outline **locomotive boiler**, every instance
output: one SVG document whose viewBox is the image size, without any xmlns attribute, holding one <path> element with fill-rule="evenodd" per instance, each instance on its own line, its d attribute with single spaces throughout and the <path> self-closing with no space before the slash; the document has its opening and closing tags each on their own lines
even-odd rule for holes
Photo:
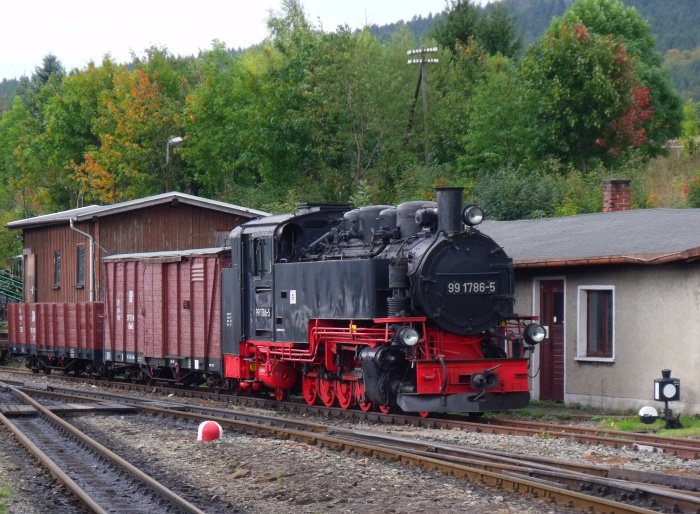
<svg viewBox="0 0 700 514">
<path fill-rule="evenodd" d="M 349 210 L 346 206 L 304 205 L 295 214 L 266 217 L 245 224 L 231 232 L 231 268 L 222 270 L 222 340 L 224 377 L 227 387 L 237 391 L 268 387 L 281 399 L 298 384 L 306 402 L 369 409 L 375 406 L 384 411 L 397 407 L 409 412 L 478 412 L 525 407 L 529 400 L 527 351 L 544 338 L 544 328 L 514 313 L 514 287 L 512 261 L 498 244 L 475 228 L 484 217 L 480 209 L 470 206 L 462 209 L 462 188 L 437 189 L 437 202 L 406 202 L 395 207 L 382 205 Z"/>
</svg>

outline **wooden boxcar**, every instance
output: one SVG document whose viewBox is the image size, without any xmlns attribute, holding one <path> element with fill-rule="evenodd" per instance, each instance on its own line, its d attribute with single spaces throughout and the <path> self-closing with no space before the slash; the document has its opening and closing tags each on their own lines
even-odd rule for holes
<svg viewBox="0 0 700 514">
<path fill-rule="evenodd" d="M 105 360 L 109 374 L 122 374 L 139 381 L 154 379 L 176 380 L 187 383 L 198 382 L 212 375 L 218 376 L 222 369 L 221 344 L 221 299 L 220 280 L 222 268 L 230 266 L 230 250 L 215 248 L 170 252 L 159 252 L 110 256 L 103 259 L 105 284 Z"/>
</svg>

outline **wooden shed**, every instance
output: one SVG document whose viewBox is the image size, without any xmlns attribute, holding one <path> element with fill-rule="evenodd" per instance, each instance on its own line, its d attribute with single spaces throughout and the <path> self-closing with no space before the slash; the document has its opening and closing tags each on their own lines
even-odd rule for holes
<svg viewBox="0 0 700 514">
<path fill-rule="evenodd" d="M 89 206 L 7 223 L 6 228 L 22 230 L 24 242 L 23 258 L 24 270 L 24 302 L 83 302 L 103 300 L 101 268 L 100 263 L 103 257 L 119 254 L 186 250 L 198 248 L 225 247 L 230 230 L 245 222 L 266 215 L 265 212 L 176 192 L 171 192 L 135 200 L 106 206 Z"/>
</svg>

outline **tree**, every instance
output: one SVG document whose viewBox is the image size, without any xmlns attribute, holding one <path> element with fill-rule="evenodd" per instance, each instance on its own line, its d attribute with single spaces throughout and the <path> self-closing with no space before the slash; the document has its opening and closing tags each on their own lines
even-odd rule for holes
<svg viewBox="0 0 700 514">
<path fill-rule="evenodd" d="M 17 204 L 23 205 L 22 213 L 25 217 L 35 212 L 33 208 L 37 203 L 36 190 L 23 175 L 19 162 L 17 151 L 21 144 L 25 144 L 27 134 L 31 129 L 33 121 L 21 98 L 15 97 L 12 108 L 4 113 L 0 121 L 0 185 L 2 185 L 0 196 L 0 209 L 5 210 L 11 210 Z"/>
<path fill-rule="evenodd" d="M 661 54 L 655 50 L 655 39 L 651 32 L 650 24 L 632 7 L 627 7 L 618 0 L 576 0 L 564 14 L 560 20 L 553 20 L 553 27 L 563 22 L 571 26 L 577 23 L 585 25 L 589 33 L 612 37 L 617 43 L 622 45 L 631 58 L 640 82 L 639 89 L 648 89 L 649 108 L 653 109 L 653 115 L 646 119 L 642 125 L 645 131 L 646 140 L 643 149 L 646 153 L 653 155 L 661 152 L 664 144 L 667 140 L 680 135 L 680 126 L 682 118 L 682 101 L 673 86 L 667 72 L 664 68 Z"/>
<path fill-rule="evenodd" d="M 487 52 L 491 55 L 499 54 L 513 59 L 522 50 L 522 38 L 517 27 L 515 17 L 510 14 L 507 7 L 502 3 L 495 3 L 488 6 L 485 16 L 481 18 L 478 28 L 477 37 L 483 44 Z"/>
<path fill-rule="evenodd" d="M 684 118 L 682 125 L 683 130 L 682 139 L 682 146 L 685 151 L 691 154 L 698 150 L 698 137 L 700 134 L 700 122 L 698 114 L 700 107 L 700 103 L 694 102 L 692 100 L 688 100 L 683 108 Z"/>
<path fill-rule="evenodd" d="M 66 75 L 65 70 L 63 66 L 56 56 L 49 52 L 42 60 L 42 66 L 38 66 L 36 67 L 31 79 L 34 84 L 39 88 L 48 82 L 50 77 L 53 76 L 60 80 Z"/>
<path fill-rule="evenodd" d="M 109 203 L 128 200 L 148 195 L 171 190 L 179 184 L 179 178 L 171 174 L 172 168 L 165 165 L 165 151 L 167 141 L 180 131 L 180 101 L 165 95 L 156 72 L 151 76 L 140 68 L 130 72 L 122 68 L 114 71 L 112 90 L 102 97 L 99 109 L 100 114 L 94 122 L 94 131 L 100 135 L 100 148 L 85 152 L 83 163 L 73 163 L 74 176 L 80 185 L 81 193 L 88 199 Z"/>
<path fill-rule="evenodd" d="M 85 155 L 98 149 L 101 144 L 100 135 L 96 124 L 100 114 L 102 99 L 109 96 L 114 87 L 113 78 L 119 67 L 111 61 L 110 56 L 106 56 L 99 67 L 90 61 L 84 71 L 76 72 L 65 78 L 60 92 L 52 98 L 45 108 L 43 114 L 45 130 L 47 164 L 58 170 L 57 179 L 53 187 L 63 191 L 63 196 L 68 199 L 69 207 L 77 206 L 84 200 L 85 193 L 74 179 L 72 170 L 84 162 Z"/>
<path fill-rule="evenodd" d="M 449 4 L 446 0 L 446 8 L 443 14 L 442 21 L 437 21 L 429 33 L 430 37 L 436 41 L 440 47 L 447 48 L 454 54 L 457 49 L 457 45 L 460 44 L 464 47 L 475 37 L 479 31 L 479 26 L 481 17 L 477 6 L 473 5 L 472 0 L 450 0 Z"/>
<path fill-rule="evenodd" d="M 215 41 L 211 50 L 204 53 L 197 64 L 197 72 L 205 79 L 188 95 L 183 124 L 185 131 L 185 143 L 181 148 L 181 154 L 192 173 L 192 179 L 201 185 L 201 195 L 214 198 L 245 200 L 245 194 L 237 196 L 237 191 L 255 186 L 259 181 L 259 177 L 252 168 L 241 165 L 241 156 L 244 150 L 240 142 L 240 135 L 249 122 L 251 98 L 245 87 L 245 72 L 244 57 L 233 57 L 222 42 Z"/>
<path fill-rule="evenodd" d="M 531 161 L 536 161 L 531 150 L 536 134 L 532 121 L 536 112 L 536 99 L 529 89 L 525 87 L 516 64 L 505 58 L 499 56 L 489 59 L 488 69 L 483 78 L 475 85 L 472 93 L 466 103 L 468 114 L 468 123 L 466 132 L 461 141 L 465 148 L 458 158 L 461 169 L 471 174 L 478 171 L 485 172 L 494 171 L 505 165 L 523 168 L 528 166 Z"/>
<path fill-rule="evenodd" d="M 635 89 L 639 84 L 633 61 L 620 43 L 614 42 L 611 36 L 602 36 L 590 33 L 584 24 L 569 25 L 563 23 L 549 29 L 537 44 L 530 48 L 521 64 L 522 77 L 537 99 L 536 117 L 530 123 L 539 129 L 533 142 L 536 153 L 543 158 L 558 158 L 566 162 L 573 162 L 583 170 L 587 169 L 593 159 L 611 159 L 627 149 L 621 147 L 627 134 L 618 124 L 632 109 L 643 111 L 646 107 L 634 103 L 645 101 L 644 95 L 635 95 Z M 632 117 L 634 131 L 639 129 L 637 122 L 645 121 L 645 116 Z"/>
<path fill-rule="evenodd" d="M 470 0 L 450 0 L 443 14 L 442 21 L 437 21 L 430 32 L 430 37 L 436 41 L 440 47 L 449 48 L 453 54 L 459 53 L 458 46 L 467 47 L 472 39 L 477 39 L 489 55 L 499 53 L 508 57 L 514 57 L 520 50 L 522 46 L 522 40 L 518 33 L 514 18 L 510 16 L 507 9 L 504 5 L 498 4 L 491 6 L 486 10 L 479 8 Z"/>
</svg>

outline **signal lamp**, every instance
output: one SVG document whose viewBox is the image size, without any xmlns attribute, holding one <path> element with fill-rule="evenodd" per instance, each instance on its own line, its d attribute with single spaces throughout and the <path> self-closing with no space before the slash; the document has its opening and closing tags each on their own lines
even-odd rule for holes
<svg viewBox="0 0 700 514">
<path fill-rule="evenodd" d="M 662 377 L 664 378 L 654 380 L 654 399 L 657 401 L 678 401 L 680 397 L 680 379 L 670 377 L 671 371 L 669 370 L 662 370 Z"/>
</svg>

